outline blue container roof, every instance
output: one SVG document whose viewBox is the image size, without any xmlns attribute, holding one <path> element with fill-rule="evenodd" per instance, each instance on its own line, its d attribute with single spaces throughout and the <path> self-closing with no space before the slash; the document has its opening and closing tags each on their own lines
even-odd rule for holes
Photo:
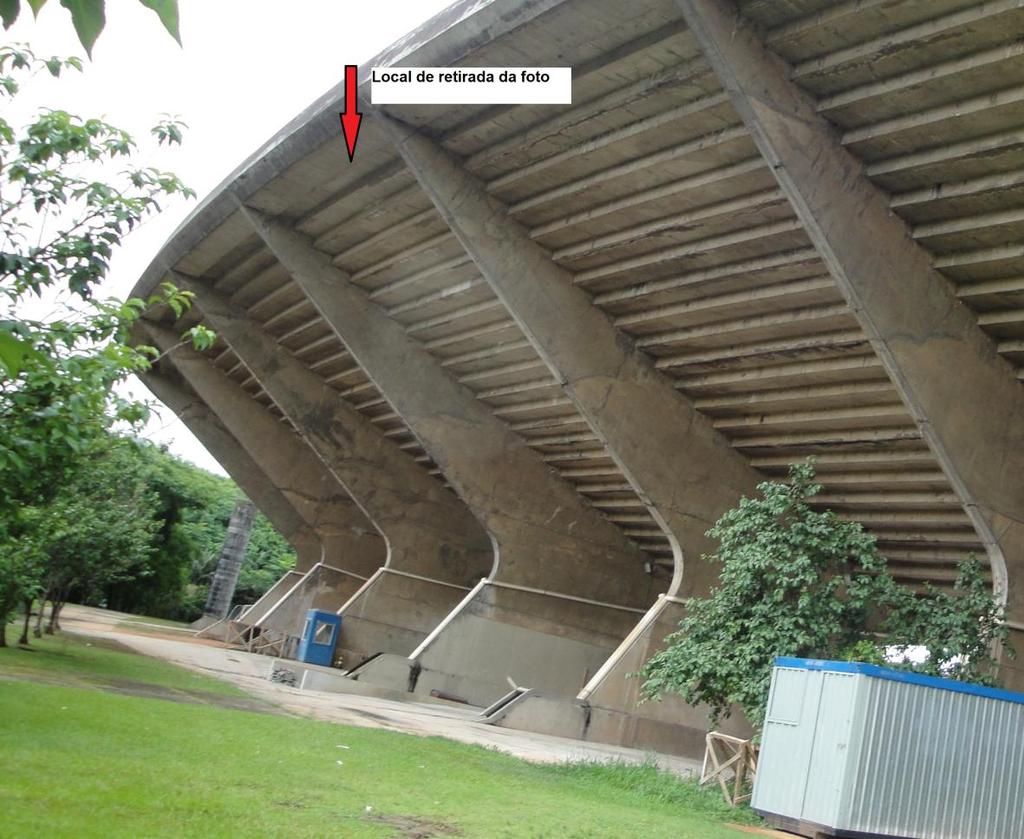
<svg viewBox="0 0 1024 839">
<path fill-rule="evenodd" d="M 982 686 L 954 680 L 887 668 L 867 663 L 835 661 L 786 657 L 775 657 L 774 666 L 800 669 L 862 674 L 869 677 L 911 684 L 1005 701 L 1024 704 L 1024 694 L 997 688 Z"/>
<path fill-rule="evenodd" d="M 329 623 L 341 624 L 341 616 L 340 616 L 333 612 L 317 609 L 309 609 L 307 612 L 307 620 L 313 619 Z"/>
</svg>

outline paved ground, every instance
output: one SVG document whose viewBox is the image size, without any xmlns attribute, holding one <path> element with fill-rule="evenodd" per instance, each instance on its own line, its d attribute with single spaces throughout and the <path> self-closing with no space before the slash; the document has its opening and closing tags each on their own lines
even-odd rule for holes
<svg viewBox="0 0 1024 839">
<path fill-rule="evenodd" d="M 436 735 L 467 743 L 491 747 L 524 759 L 541 762 L 577 760 L 641 762 L 653 756 L 641 751 L 501 728 L 472 721 L 478 711 L 453 705 L 398 701 L 352 694 L 295 689 L 267 680 L 272 659 L 224 647 L 217 642 L 192 638 L 188 633 L 153 624 L 135 629 L 123 624 L 127 616 L 97 609 L 67 605 L 61 615 L 62 627 L 67 631 L 96 638 L 116 641 L 134 651 L 232 682 L 259 699 L 271 703 L 286 712 L 332 722 L 404 732 L 424 736 Z M 653 755 L 659 765 L 684 776 L 700 771 L 699 762 L 673 756 Z"/>
</svg>

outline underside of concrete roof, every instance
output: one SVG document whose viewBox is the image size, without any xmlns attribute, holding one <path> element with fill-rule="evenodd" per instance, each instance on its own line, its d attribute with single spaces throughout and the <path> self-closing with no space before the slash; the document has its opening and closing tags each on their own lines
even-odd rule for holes
<svg viewBox="0 0 1024 839">
<path fill-rule="evenodd" d="M 1024 630 L 1024 4 L 1016 0 L 713 1 L 701 0 L 462 0 L 362 67 L 361 99 L 368 102 L 369 66 L 573 66 L 573 104 L 501 106 L 399 105 L 368 108 L 353 163 L 339 135 L 340 86 L 312 104 L 223 182 L 173 235 L 138 283 L 140 295 L 176 273 L 215 291 L 333 392 L 348 413 L 372 430 L 389 462 L 400 455 L 457 497 L 492 539 L 492 591 L 472 593 L 455 611 L 593 647 L 579 653 L 589 663 L 615 650 L 622 616 L 714 584 L 703 530 L 762 479 L 784 477 L 789 464 L 814 456 L 823 490 L 815 501 L 874 533 L 897 578 L 910 586 L 952 584 L 958 562 L 973 554 L 983 558 L 1015 630 Z M 249 368 L 224 334 L 205 359 L 263 410 L 303 435 L 301 424 L 260 385 L 272 371 Z M 446 633 L 423 633 L 420 666 L 449 673 L 451 651 L 430 660 Z M 569 630 L 558 632 L 558 611 L 539 604 L 544 592 L 573 604 Z M 587 664 L 585 697 L 615 668 Z M 351 314 L 356 304 L 379 329 L 370 335 Z M 200 304 L 175 329 L 204 318 Z M 371 339 L 393 329 L 387 348 Z M 483 677 L 464 688 L 486 694 Z"/>
</svg>

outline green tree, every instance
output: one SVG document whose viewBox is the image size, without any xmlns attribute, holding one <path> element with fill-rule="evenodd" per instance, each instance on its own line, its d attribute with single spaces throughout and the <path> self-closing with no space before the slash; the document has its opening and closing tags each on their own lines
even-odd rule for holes
<svg viewBox="0 0 1024 839">
<path fill-rule="evenodd" d="M 31 516 L 33 526 L 22 535 L 19 544 L 30 545 L 36 554 L 43 558 L 43 591 L 52 604 L 49 632 L 58 627 L 61 608 L 73 594 L 82 602 L 92 600 L 113 582 L 146 576 L 146 562 L 154 549 L 154 537 L 161 525 L 157 519 L 158 499 L 148 486 L 145 474 L 134 468 L 137 458 L 134 450 L 137 444 L 131 439 L 110 436 L 98 440 L 84 457 L 82 466 L 45 506 L 36 509 Z"/>
<path fill-rule="evenodd" d="M 147 441 L 110 435 L 100 438 L 81 460 L 83 467 L 72 472 L 66 485 L 43 504 L 20 507 L 21 537 L 9 543 L 9 562 L 0 563 L 0 574 L 7 568 L 16 576 L 10 581 L 0 576 L 0 598 L 5 598 L 7 614 L 21 602 L 38 597 L 52 602 L 50 628 L 57 628 L 62 604 L 68 600 L 166 618 L 190 620 L 200 616 L 232 509 L 241 492 L 230 479 L 218 476 L 185 462 Z M 294 552 L 261 514 L 257 516 L 236 593 L 239 602 L 254 602 L 295 563 Z M 27 608 L 22 640 L 27 643 L 29 613 Z M 35 630 L 41 634 L 44 613 L 41 607 Z"/>
<path fill-rule="evenodd" d="M 177 195 L 193 197 L 193 193 L 171 174 L 129 163 L 137 145 L 128 134 L 100 120 L 79 118 L 62 111 L 45 111 L 18 133 L 0 118 L 0 293 L 15 314 L 0 323 L 0 419 L 7 433 L 0 441 L 0 516 L 13 505 L 32 503 L 60 482 L 65 469 L 73 466 L 73 456 L 115 420 L 137 423 L 145 417 L 144 406 L 121 399 L 113 389 L 114 383 L 147 366 L 153 349 L 130 345 L 131 328 L 149 304 L 166 303 L 180 313 L 189 305 L 190 296 L 168 285 L 151 300 L 93 300 L 93 288 L 105 278 L 114 248 L 142 219 L 160 210 L 162 198 Z M 0 47 L 0 95 L 12 99 L 20 89 L 18 77 L 45 69 L 56 76 L 81 64 L 74 59 L 39 60 L 27 50 Z M 17 316 L 19 308 L 29 297 L 63 293 L 76 303 L 58 316 L 44 320 Z M 164 122 L 153 128 L 159 142 L 180 142 L 180 124 Z M 123 161 L 125 168 L 115 177 L 109 171 Z"/>
<path fill-rule="evenodd" d="M 972 557 L 959 566 L 958 575 L 952 590 L 941 590 L 925 582 L 921 596 L 908 595 L 898 599 L 885 620 L 887 655 L 895 663 L 925 674 L 990 685 L 996 684 L 993 651 L 1001 644 L 1007 657 L 1015 658 L 1015 651 L 1006 644 L 1008 633 L 1004 620 L 1004 609 L 994 598 L 980 561 Z M 915 662 L 912 652 L 922 648 L 930 652 L 925 660 Z"/>
<path fill-rule="evenodd" d="M 126 466 L 144 475 L 148 486 L 158 500 L 157 518 L 161 524 L 153 539 L 153 550 L 145 562 L 144 573 L 111 583 L 104 591 L 103 598 L 113 609 L 191 621 L 201 614 L 231 513 L 240 491 L 231 479 L 215 475 L 173 456 L 162 448 L 148 443 L 142 443 L 135 448 L 135 462 Z M 251 602 L 263 594 L 285 571 L 294 566 L 295 556 L 290 547 L 262 515 L 257 515 L 236 592 L 238 602 Z"/>
<path fill-rule="evenodd" d="M 204 562 L 207 555 L 216 551 L 222 541 L 237 490 L 229 480 L 213 475 L 176 458 L 157 446 L 147 443 L 139 446 L 134 469 L 145 475 L 148 485 L 158 499 L 157 517 L 162 524 L 153 541 L 154 549 L 147 562 L 145 576 L 123 580 L 108 587 L 104 595 L 110 607 L 118 610 L 169 618 L 189 618 L 188 588 L 193 579 L 194 567 Z"/>
<path fill-rule="evenodd" d="M 180 314 L 190 305 L 190 296 L 168 284 L 149 300 L 96 300 L 92 290 L 108 275 L 110 257 L 123 238 L 145 218 L 159 210 L 165 197 L 194 195 L 173 174 L 131 164 L 137 146 L 130 135 L 98 119 L 83 119 L 62 111 L 44 111 L 18 132 L 0 117 L 0 293 L 11 313 L 0 321 L 0 496 L 0 579 L 5 587 L 30 589 L 33 575 L 25 564 L 32 554 L 17 547 L 27 532 L 27 508 L 44 508 L 59 488 L 71 480 L 86 456 L 116 421 L 135 425 L 146 419 L 146 405 L 120 398 L 114 386 L 134 371 L 145 369 L 157 351 L 130 343 L 132 327 L 148 306 L 160 303 Z M 24 79 L 42 71 L 57 75 L 82 68 L 77 59 L 38 59 L 27 49 L 0 47 L 0 99 L 14 99 Z M 26 301 L 45 295 L 52 299 L 59 312 L 43 319 L 20 316 Z M 172 120 L 158 124 L 152 131 L 160 143 L 179 143 L 182 125 Z M 182 337 L 203 348 L 212 342 L 212 333 L 196 328 Z M 11 609 L 9 597 L 0 598 L 0 623 L 5 624 Z"/>
<path fill-rule="evenodd" d="M 7 646 L 6 633 L 8 616 L 20 603 L 25 604 L 25 628 L 22 634 L 22 641 L 28 642 L 27 628 L 31 613 L 31 602 L 41 593 L 46 556 L 33 540 L 11 540 L 0 547 L 4 551 L 0 556 L 0 647 Z M 23 518 L 29 533 L 34 525 L 35 511 L 29 508 L 19 512 Z"/>
<path fill-rule="evenodd" d="M 815 482 L 812 463 L 791 467 L 789 483 L 766 482 L 759 485 L 759 498 L 743 498 L 738 506 L 724 515 L 707 534 L 720 542 L 716 555 L 703 558 L 721 564 L 719 583 L 706 598 L 690 598 L 679 630 L 666 638 L 666 647 L 651 657 L 641 670 L 644 698 L 656 699 L 666 692 L 679 693 L 688 703 L 708 703 L 715 723 L 737 704 L 755 727 L 761 726 L 775 656 L 885 661 L 886 646 L 926 645 L 931 653 L 927 670 L 975 680 L 991 669 L 991 644 L 1005 636 L 1000 607 L 986 589 L 977 562 L 963 566 L 961 590 L 945 596 L 932 591 L 921 597 L 895 583 L 874 540 L 859 524 L 841 520 L 831 511 L 814 510 L 808 502 L 822 490 Z"/>
<path fill-rule="evenodd" d="M 105 24 L 105 0 L 60 0 L 60 4 L 70 12 L 75 29 L 81 43 L 89 55 Z M 138 0 L 144 6 L 153 10 L 169 33 L 180 44 L 178 0 Z M 5 29 L 9 29 L 18 18 L 22 7 L 21 0 L 0 0 L 0 19 Z M 27 0 L 28 5 L 36 17 L 48 0 Z"/>
</svg>

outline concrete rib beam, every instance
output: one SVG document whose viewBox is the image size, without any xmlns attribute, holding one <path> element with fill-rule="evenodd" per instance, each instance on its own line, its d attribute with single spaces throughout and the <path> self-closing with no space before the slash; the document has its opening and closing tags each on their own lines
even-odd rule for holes
<svg viewBox="0 0 1024 839">
<path fill-rule="evenodd" d="M 524 442 L 440 366 L 440 362 L 430 355 L 336 266 L 328 255 L 315 249 L 310 241 L 283 222 L 250 208 L 243 208 L 254 227 L 383 394 L 403 418 L 450 483 L 494 539 L 499 556 L 493 579 L 633 606 L 644 605 L 650 596 L 650 582 L 643 571 L 643 555 L 610 523 L 582 501 L 573 488 L 554 473 Z"/>
<path fill-rule="evenodd" d="M 182 342 L 173 331 L 149 322 L 142 323 L 154 343 L 254 460 L 258 460 L 264 473 L 297 510 L 307 525 L 317 533 L 324 547 L 324 561 L 366 578 L 383 563 L 386 553 L 385 544 L 377 531 L 311 449 L 295 434 L 270 414 L 206 358 Z"/>
<path fill-rule="evenodd" d="M 1007 599 L 1008 616 L 1020 626 L 1024 611 L 1024 392 L 1013 370 L 936 267 L 928 253 L 914 242 L 906 225 L 890 211 L 891 197 L 870 182 L 862 163 L 844 148 L 836 130 L 818 113 L 818 103 L 792 81 L 792 68 L 763 45 L 754 29 L 728 0 L 676 0 L 688 25 L 844 295 L 987 546 L 998 592 Z M 1017 672 L 1018 683 L 1024 683 L 1024 672 Z"/>
<path fill-rule="evenodd" d="M 644 554 L 554 471 L 444 367 L 308 239 L 282 221 L 243 206 L 255 230 L 338 335 L 350 353 L 398 413 L 493 540 L 497 559 L 491 578 L 482 580 L 405 660 L 397 662 L 378 656 L 359 676 L 422 691 L 441 690 L 485 706 L 507 691 L 507 678 L 563 695 L 574 694 L 628 633 L 634 613 L 653 599 L 653 580 L 644 570 Z"/>
<path fill-rule="evenodd" d="M 345 402 L 338 393 L 246 315 L 246 311 L 200 280 L 175 273 L 174 280 L 179 287 L 192 292 L 205 320 L 229 346 L 380 531 L 388 545 L 387 566 L 461 585 L 470 585 L 490 571 L 494 552 L 487 534 L 462 503 L 364 417 Z"/>
<path fill-rule="evenodd" d="M 169 374 L 155 368 L 139 374 L 140 381 L 163 403 L 168 406 L 225 469 L 246 495 L 251 499 L 279 533 L 295 549 L 297 557 L 296 569 L 304 572 L 322 559 L 323 549 L 319 539 L 288 499 L 271 481 L 255 460 L 231 434 L 212 410 L 183 383 L 175 381 Z"/>
<path fill-rule="evenodd" d="M 556 262 L 460 162 L 435 143 L 378 110 L 374 115 L 436 208 L 574 404 L 602 442 L 673 543 L 676 570 L 670 593 L 700 594 L 708 591 L 718 575 L 715 568 L 699 560 L 713 548 L 705 533 L 720 515 L 737 503 L 742 495 L 753 493 L 760 476 L 695 407 L 605 315 L 591 303 L 588 295 L 574 284 L 574 275 Z"/>
</svg>

